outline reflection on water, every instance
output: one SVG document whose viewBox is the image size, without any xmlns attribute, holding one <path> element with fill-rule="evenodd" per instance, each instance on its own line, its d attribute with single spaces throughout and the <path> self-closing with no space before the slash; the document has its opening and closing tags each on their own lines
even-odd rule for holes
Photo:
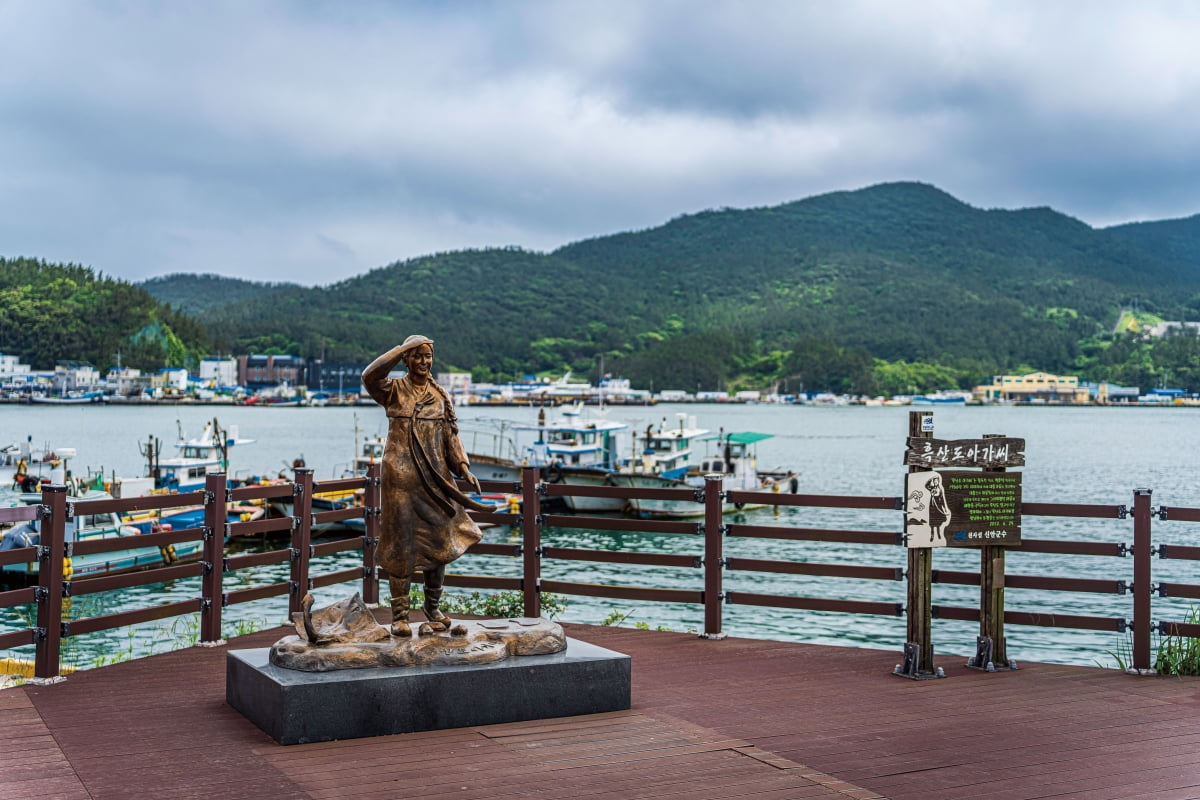
<svg viewBox="0 0 1200 800">
<path fill-rule="evenodd" d="M 1200 507 L 1193 455 L 1200 450 L 1200 429 L 1193 409 L 1009 408 L 938 408 L 935 418 L 939 438 L 973 438 L 989 432 L 1026 438 L 1027 467 L 1022 469 L 1025 501 L 1131 505 L 1134 488 L 1152 487 L 1154 505 Z M 34 443 L 76 447 L 75 473 L 103 468 L 106 475 L 142 475 L 138 441 L 154 434 L 170 445 L 177 427 L 192 436 L 212 416 L 258 442 L 234 451 L 231 474 L 276 474 L 302 456 L 320 480 L 339 476 L 354 454 L 356 441 L 381 431 L 385 423 L 378 409 L 112 408 L 5 407 L 0 446 L 32 435 Z M 763 467 L 788 466 L 802 471 L 801 493 L 895 497 L 902 491 L 907 410 L 900 408 L 824 408 L 761 406 L 616 407 L 608 413 L 641 429 L 683 409 L 705 427 L 769 432 L 776 437 L 760 444 L 759 461 Z M 724 629 L 729 635 L 900 650 L 905 634 L 905 618 L 730 605 L 724 606 Z M 905 582 L 725 571 L 725 591 L 905 603 Z M 87 667 L 108 657 L 166 651 L 187 642 L 199 628 L 197 615 L 64 639 L 64 661 Z M 1110 665 L 1123 637 L 1112 633 L 1008 625 L 1008 652 L 1016 660 Z M 903 568 L 906 551 L 898 547 L 738 538 L 724 540 L 726 556 Z M 703 587 L 703 570 L 545 559 L 544 579 L 698 590 Z M 563 619 L 598 625 L 615 610 L 627 615 L 625 625 L 642 622 L 681 631 L 702 629 L 703 607 L 571 596 Z M 547 528 L 543 545 L 626 551 L 703 555 L 703 536 Z M 896 532 L 902 523 L 898 512 L 784 508 L 738 514 L 746 524 Z M 68 620 L 200 596 L 200 578 L 64 599 Z M 1131 579 L 1132 559 L 1023 553 L 1016 548 L 1008 555 L 1007 574 Z M 1132 596 L 1008 589 L 1005 606 L 1010 609 L 1131 618 Z M 1024 520 L 1024 538 L 1132 542 L 1132 521 L 1035 517 Z M 224 608 L 225 634 L 286 623 L 287 601 L 283 596 Z M 973 653 L 977 624 L 935 619 L 934 646 L 939 655 Z M 521 558 L 469 554 L 452 567 L 461 573 L 519 577 Z M 227 574 L 226 591 L 288 580 L 288 565 L 278 564 Z M 1193 562 L 1155 559 L 1154 582 L 1200 583 Z M 1156 543 L 1194 544 L 1200 531 L 1194 523 L 1154 521 Z M 934 569 L 978 572 L 980 554 L 974 550 L 938 550 Z M 975 606 L 978 587 L 934 585 L 934 604 Z M 1154 598 L 1156 619 L 1182 619 L 1192 604 L 1187 599 Z M 314 559 L 312 572 L 330 572 L 360 563 L 361 555 L 351 552 Z M 529 409 L 460 409 L 461 420 L 487 416 L 527 421 Z M 0 633 L 29 625 L 32 607 L 0 610 Z M 317 590 L 318 604 L 330 603 L 360 588 L 353 583 Z M 497 527 L 485 532 L 485 541 L 519 543 L 519 532 Z M 31 656 L 31 646 L 0 654 Z"/>
</svg>

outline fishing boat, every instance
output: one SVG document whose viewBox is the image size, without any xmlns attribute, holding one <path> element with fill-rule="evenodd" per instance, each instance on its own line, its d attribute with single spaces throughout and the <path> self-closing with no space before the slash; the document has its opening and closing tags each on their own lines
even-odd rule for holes
<svg viewBox="0 0 1200 800">
<path fill-rule="evenodd" d="M 152 438 L 143 446 L 142 453 L 147 460 L 146 476 L 154 479 L 154 489 L 181 492 L 197 491 L 204 488 L 207 475 L 211 473 L 228 473 L 229 461 L 229 449 L 253 443 L 254 439 L 241 439 L 237 426 L 231 426 L 227 431 L 221 428 L 216 418 L 206 423 L 200 437 L 185 439 L 181 430 L 179 440 L 175 445 L 179 455 L 162 458 L 162 446 L 158 439 Z"/>
<path fill-rule="evenodd" d="M 581 404 L 564 407 L 548 417 L 545 408 L 539 408 L 536 423 L 515 423 L 500 420 L 498 430 L 488 431 L 465 429 L 460 433 L 476 476 L 482 480 L 520 482 L 523 468 L 535 467 L 541 470 L 545 481 L 578 485 L 605 485 L 607 476 L 618 469 L 628 424 L 606 419 L 601 410 L 589 415 Z M 619 513 L 624 504 L 620 499 L 566 496 L 563 500 L 569 510 L 586 513 Z M 476 426 L 487 421 L 475 420 Z"/>
<path fill-rule="evenodd" d="M 0 465 L 13 468 L 11 479 L 11 487 L 25 493 L 36 492 L 43 483 L 65 484 L 70 473 L 68 462 L 77 455 L 76 449 L 66 447 L 52 448 L 48 443 L 40 449 L 34 448 L 31 435 L 24 442 L 11 444 L 0 450 Z"/>
<path fill-rule="evenodd" d="M 205 507 L 201 505 L 130 512 L 121 515 L 122 522 L 137 529 L 141 534 L 170 530 L 179 530 L 204 526 Z M 247 522 L 261 519 L 266 513 L 265 507 L 244 503 L 229 503 L 226 510 L 226 519 L 231 522 Z"/>
<path fill-rule="evenodd" d="M 138 528 L 124 523 L 115 512 L 92 515 L 85 514 L 68 518 L 66 522 L 66 542 L 72 543 L 119 538 L 129 545 L 124 549 L 96 554 L 74 554 L 63 561 L 64 577 L 71 579 L 85 578 L 150 568 L 198 558 L 203 548 L 203 541 L 186 542 L 164 546 L 139 546 L 137 539 L 142 533 Z M 40 546 L 43 520 L 36 519 L 11 526 L 0 535 L 0 551 Z M 10 582 L 27 582 L 38 574 L 38 562 L 7 564 L 0 567 L 0 577 Z M 82 495 L 68 495 L 67 503 L 113 499 L 107 492 L 90 491 Z M 27 493 L 19 496 L 20 502 L 31 504 L 41 503 L 41 493 Z"/>
<path fill-rule="evenodd" d="M 724 502 L 725 512 L 770 506 L 770 496 L 784 492 L 795 493 L 798 488 L 799 473 L 789 469 L 759 470 L 755 445 L 773 436 L 755 432 L 719 432 L 714 437 L 709 430 L 696 426 L 694 419 L 680 413 L 678 426 L 668 429 L 648 429 L 641 438 L 643 448 L 641 461 L 608 476 L 607 481 L 611 485 L 635 488 L 703 489 L 707 475 L 722 475 L 722 491 L 753 492 L 763 500 L 747 503 Z M 623 510 L 627 513 L 640 518 L 682 518 L 704 516 L 704 503 L 692 500 L 654 500 L 631 498 Z"/>
<path fill-rule="evenodd" d="M 79 391 L 73 391 L 55 395 L 34 393 L 30 395 L 29 401 L 34 404 L 59 405 L 80 405 L 105 403 L 107 399 L 105 393 L 98 391 L 83 392 Z"/>
<path fill-rule="evenodd" d="M 910 401 L 912 405 L 948 405 L 952 404 L 963 405 L 970 399 L 971 393 L 962 391 L 942 391 L 931 394 L 925 395 L 916 395 L 912 396 Z"/>
</svg>

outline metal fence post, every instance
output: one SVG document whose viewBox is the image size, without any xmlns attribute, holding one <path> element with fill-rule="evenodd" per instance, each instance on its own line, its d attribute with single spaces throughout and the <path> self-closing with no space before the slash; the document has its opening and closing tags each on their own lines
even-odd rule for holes
<svg viewBox="0 0 1200 800">
<path fill-rule="evenodd" d="M 365 529 L 363 547 L 363 599 L 366 604 L 374 606 L 379 604 L 379 580 L 376 559 L 376 548 L 379 540 L 381 521 L 381 464 L 372 462 L 367 468 L 367 481 L 364 495 L 365 517 Z"/>
<path fill-rule="evenodd" d="M 1133 598 L 1133 639 L 1132 666 L 1134 670 L 1148 670 L 1152 669 L 1151 654 L 1151 598 L 1153 590 L 1151 570 L 1152 528 L 1151 488 L 1134 489 Z"/>
<path fill-rule="evenodd" d="M 722 631 L 723 577 L 724 560 L 723 553 L 723 476 L 719 474 L 709 474 L 705 476 L 704 493 L 705 511 L 704 570 L 704 631 L 700 638 L 723 640 L 727 635 Z"/>
<path fill-rule="evenodd" d="M 219 646 L 225 643 L 222 634 L 224 547 L 228 508 L 228 492 L 227 477 L 225 473 L 213 473 L 206 476 L 205 493 L 202 590 L 200 646 Z"/>
<path fill-rule="evenodd" d="M 291 590 L 289 594 L 289 615 L 303 611 L 301 604 L 310 587 L 309 570 L 311 551 L 312 497 L 313 479 L 313 468 L 296 468 L 293 501 L 293 524 L 291 540 Z"/>
<path fill-rule="evenodd" d="M 60 682 L 65 679 L 59 674 L 60 649 L 62 633 L 63 581 L 67 555 L 65 532 L 67 512 L 66 485 L 57 484 L 44 487 L 42 494 L 42 516 L 40 527 L 37 621 L 34 677 L 29 682 L 42 685 Z"/>
<path fill-rule="evenodd" d="M 541 522 L 540 495 L 538 491 L 540 479 L 540 472 L 537 468 L 525 467 L 522 471 L 522 512 L 521 516 L 523 569 L 522 584 L 525 617 L 538 618 L 541 614 L 541 601 L 540 594 Z"/>
</svg>

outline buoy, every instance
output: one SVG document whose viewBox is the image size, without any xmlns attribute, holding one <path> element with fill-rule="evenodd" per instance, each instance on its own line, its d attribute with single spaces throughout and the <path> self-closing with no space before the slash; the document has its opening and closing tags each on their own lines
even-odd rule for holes
<svg viewBox="0 0 1200 800">
<path fill-rule="evenodd" d="M 63 578 L 66 580 L 70 580 L 73 575 L 73 569 L 71 557 L 64 557 L 63 562 Z"/>
</svg>

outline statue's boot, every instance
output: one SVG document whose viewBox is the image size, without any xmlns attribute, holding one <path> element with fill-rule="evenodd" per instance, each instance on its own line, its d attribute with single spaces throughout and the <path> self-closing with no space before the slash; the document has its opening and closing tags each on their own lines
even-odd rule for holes
<svg viewBox="0 0 1200 800">
<path fill-rule="evenodd" d="M 391 594 L 391 601 L 392 621 L 390 629 L 392 636 L 409 637 L 413 634 L 408 621 L 410 606 L 410 580 L 389 578 L 389 586 Z"/>
<path fill-rule="evenodd" d="M 424 599 L 423 610 L 432 629 L 438 631 L 449 630 L 453 621 L 443 612 L 438 609 L 443 595 L 443 585 L 445 569 L 445 564 L 433 569 L 427 570 L 424 575 Z"/>
</svg>

